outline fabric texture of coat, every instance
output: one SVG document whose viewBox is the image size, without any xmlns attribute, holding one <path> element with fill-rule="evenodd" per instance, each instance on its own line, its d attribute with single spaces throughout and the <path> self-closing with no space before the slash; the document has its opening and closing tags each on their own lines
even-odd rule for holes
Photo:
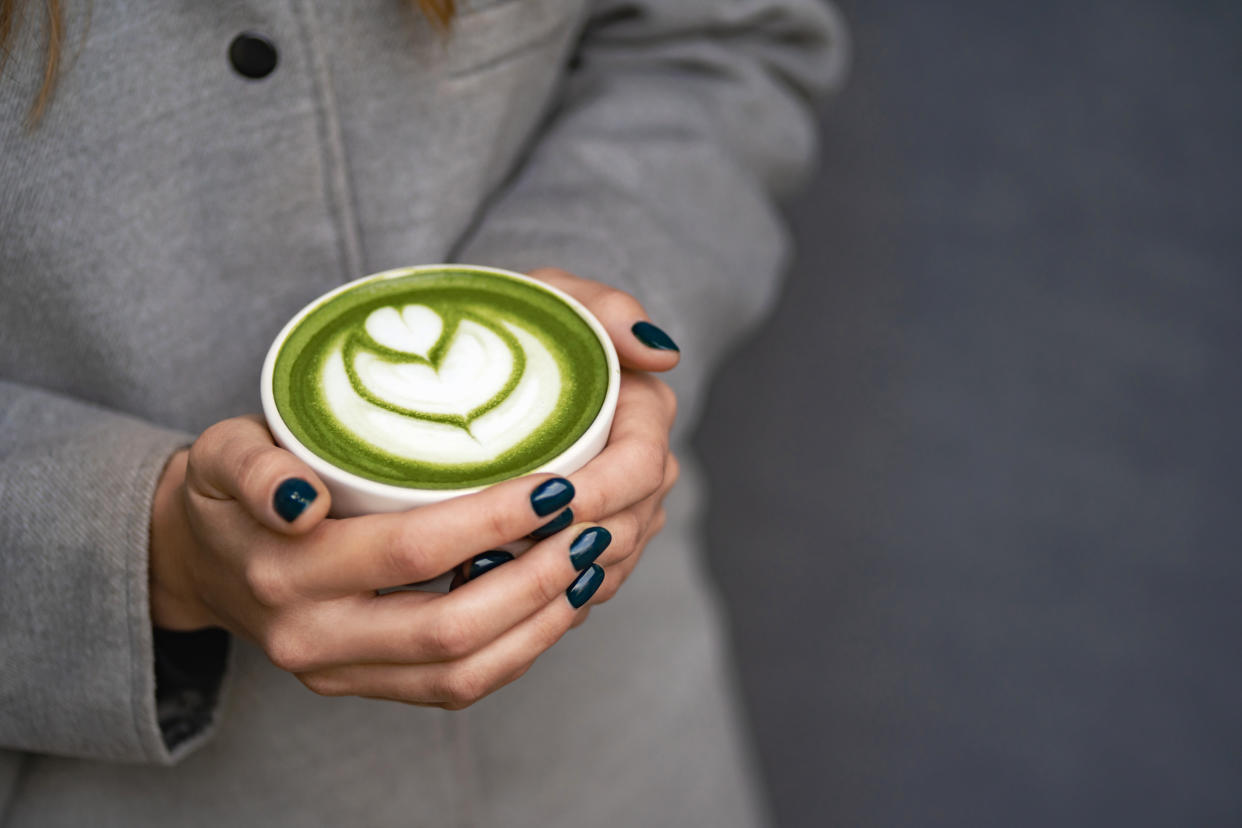
<svg viewBox="0 0 1242 828">
<path fill-rule="evenodd" d="M 457 260 L 521 270 L 553 265 L 631 291 L 681 346 L 684 360 L 669 378 L 681 400 L 676 450 L 699 415 L 708 370 L 772 302 L 787 245 L 774 200 L 805 176 L 816 145 L 809 100 L 840 80 L 847 50 L 839 18 L 820 0 L 471 0 L 445 35 L 399 0 L 270 0 L 141 4 L 127 0 L 66 4 L 66 63 L 52 104 L 33 130 L 23 123 L 43 73 L 43 4 L 31 3 L 0 78 L 0 820 L 4 826 L 111 825 L 745 826 L 764 822 L 763 806 L 736 719 L 721 618 L 695 537 L 702 489 L 693 462 L 668 502 L 670 520 L 619 595 L 544 655 L 526 677 L 460 714 L 311 693 L 247 642 L 233 641 L 222 694 L 170 748 L 159 723 L 147 591 L 147 533 L 153 487 L 168 456 L 215 420 L 258 410 L 257 371 L 271 338 L 302 304 L 345 280 L 401 265 Z M 280 57 L 270 76 L 246 79 L 229 64 L 229 42 L 246 30 L 271 38 Z"/>
</svg>

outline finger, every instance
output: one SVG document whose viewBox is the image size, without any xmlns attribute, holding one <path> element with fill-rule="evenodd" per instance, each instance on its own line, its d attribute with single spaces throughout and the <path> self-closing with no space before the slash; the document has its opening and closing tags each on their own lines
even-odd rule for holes
<svg viewBox="0 0 1242 828">
<path fill-rule="evenodd" d="M 644 545 L 647 543 L 663 530 L 667 522 L 667 510 L 661 505 L 657 510 L 648 524 L 647 531 L 643 540 Z"/>
<path fill-rule="evenodd" d="M 666 462 L 663 486 L 660 493 L 661 497 L 666 496 L 679 479 L 681 466 L 680 462 L 675 454 L 670 452 L 667 458 Z"/>
<path fill-rule="evenodd" d="M 318 524 L 327 514 L 330 507 L 330 496 L 325 485 L 309 467 L 290 453 L 276 446 L 269 431 L 258 417 L 248 416 L 221 421 L 208 428 L 190 448 L 187 469 L 187 487 L 191 494 L 214 500 L 235 500 L 259 523 L 277 532 L 293 535 L 305 533 Z"/>
<path fill-rule="evenodd" d="M 654 377 L 642 374 L 626 373 L 623 377 L 613 426 L 604 450 L 570 478 L 576 487 L 575 514 L 582 519 L 598 521 L 645 499 L 658 491 L 663 483 L 669 450 L 669 434 L 676 412 L 675 398 L 666 385 Z"/>
<path fill-rule="evenodd" d="M 582 599 L 578 608 L 565 598 L 552 602 L 482 650 L 455 661 L 413 665 L 359 664 L 301 673 L 299 677 L 315 692 L 325 695 L 355 695 L 396 700 L 419 704 L 433 704 L 450 709 L 463 709 L 524 674 L 535 660 L 562 637 L 603 580 L 603 570 L 593 565 L 579 579 L 589 581 L 587 590 L 579 594 L 575 600 Z"/>
<path fill-rule="evenodd" d="M 616 540 L 606 553 L 596 562 L 605 567 L 608 577 L 592 600 L 592 604 L 602 604 L 612 599 L 638 565 L 649 543 L 663 528 L 667 519 L 667 513 L 661 501 L 665 493 L 661 492 L 630 510 L 605 522 Z M 618 521 L 629 514 L 638 516 L 628 528 Z"/>
<path fill-rule="evenodd" d="M 313 544 L 285 557 L 283 562 L 296 589 L 307 597 L 328 598 L 427 580 L 449 571 L 463 561 L 534 532 L 548 532 L 571 525 L 574 511 L 566 506 L 574 499 L 574 487 L 565 479 L 542 473 L 499 483 L 480 492 L 401 513 L 375 515 L 325 522 Z"/>
<path fill-rule="evenodd" d="M 608 548 L 594 561 L 609 569 L 632 555 L 636 547 L 646 535 L 647 525 L 659 504 L 654 497 L 610 517 L 600 523 L 611 535 L 612 541 Z"/>
<path fill-rule="evenodd" d="M 606 579 L 592 598 L 592 604 L 599 605 L 612 599 L 639 564 L 646 549 L 647 543 L 652 535 L 646 534 L 628 547 L 626 556 L 606 565 Z"/>
<path fill-rule="evenodd" d="M 592 600 L 592 604 L 602 604 L 612 599 L 639 564 L 650 542 L 664 527 L 666 520 L 666 513 L 661 505 L 647 524 L 647 530 L 643 536 L 634 546 L 630 555 L 614 564 L 607 567 L 607 578 Z"/>
<path fill-rule="evenodd" d="M 287 649 L 304 653 L 302 661 L 279 665 L 295 672 L 337 664 L 358 663 L 425 663 L 457 660 L 485 648 L 551 603 L 566 603 L 565 590 L 610 546 L 611 534 L 600 526 L 582 524 L 538 544 L 518 559 L 487 571 L 444 595 L 408 591 L 381 596 L 353 605 L 346 601 L 344 611 L 329 610 L 321 614 L 314 628 L 306 630 L 306 645 L 290 643 Z"/>
<path fill-rule="evenodd" d="M 663 528 L 667 519 L 667 513 L 663 505 L 663 499 L 678 477 L 678 462 L 670 453 L 665 475 L 665 482 L 660 491 L 633 507 L 610 517 L 602 523 L 613 535 L 613 542 L 596 562 L 607 570 L 609 577 L 594 599 L 594 603 L 604 603 L 612 597 L 637 565 L 647 545 Z"/>
<path fill-rule="evenodd" d="M 665 476 L 665 482 L 657 493 L 631 508 L 608 518 L 602 524 L 613 534 L 614 542 L 600 557 L 597 562 L 611 571 L 616 565 L 641 552 L 644 546 L 663 529 L 668 516 L 662 502 L 678 476 L 676 457 L 670 454 Z"/>
<path fill-rule="evenodd" d="M 579 301 L 599 319 L 613 341 L 623 367 L 646 371 L 668 371 L 678 363 L 680 352 L 674 340 L 661 328 L 652 323 L 644 307 L 630 294 L 602 283 L 583 279 L 558 268 L 541 268 L 528 274 L 563 291 Z"/>
<path fill-rule="evenodd" d="M 678 464 L 675 456 L 670 454 L 665 483 L 660 492 L 623 514 L 637 514 L 635 539 L 631 541 L 624 535 L 625 530 L 618 523 L 619 515 L 604 522 L 613 531 L 614 537 L 621 536 L 597 562 L 606 568 L 608 577 L 592 600 L 593 604 L 602 604 L 612 599 L 637 566 L 652 539 L 664 528 L 667 520 L 667 512 L 663 505 L 663 499 L 678 477 Z"/>
</svg>

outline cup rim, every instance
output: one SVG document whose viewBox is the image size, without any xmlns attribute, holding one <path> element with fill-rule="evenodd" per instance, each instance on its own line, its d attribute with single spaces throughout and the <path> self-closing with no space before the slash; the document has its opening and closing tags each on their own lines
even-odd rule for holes
<svg viewBox="0 0 1242 828">
<path fill-rule="evenodd" d="M 578 468 L 564 470 L 556 465 L 558 460 L 579 452 L 586 446 L 601 440 L 611 428 L 620 387 L 620 363 L 614 344 L 600 320 L 580 302 L 560 289 L 521 273 L 495 267 L 455 263 L 444 263 L 401 267 L 373 273 L 343 284 L 316 297 L 300 309 L 282 328 L 273 341 L 263 362 L 260 383 L 262 409 L 269 428 L 278 443 L 308 465 L 326 483 L 337 483 L 365 496 L 412 506 L 428 504 L 482 491 L 494 484 L 442 489 L 399 486 L 370 479 L 338 467 L 318 455 L 298 439 L 285 422 L 275 401 L 273 386 L 274 370 L 277 357 L 286 339 L 309 313 L 335 297 L 365 283 L 429 272 L 458 271 L 487 273 L 527 284 L 551 294 L 567 305 L 587 323 L 604 350 L 608 372 L 608 382 L 604 399 L 593 421 L 570 446 L 543 464 L 516 477 L 550 471 L 568 475 Z"/>
</svg>

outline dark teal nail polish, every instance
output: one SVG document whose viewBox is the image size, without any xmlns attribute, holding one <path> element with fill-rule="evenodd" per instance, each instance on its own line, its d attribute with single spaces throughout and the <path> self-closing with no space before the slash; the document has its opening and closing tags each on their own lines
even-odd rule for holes
<svg viewBox="0 0 1242 828">
<path fill-rule="evenodd" d="M 557 477 L 550 479 L 542 483 L 534 489 L 530 496 L 532 507 L 538 516 L 546 516 L 568 505 L 573 498 L 575 493 L 573 485 L 566 479 Z"/>
<path fill-rule="evenodd" d="M 550 536 L 560 531 L 570 525 L 573 521 L 573 514 L 571 509 L 567 508 L 556 517 L 547 523 L 528 534 L 530 538 L 536 540 L 541 540 Z"/>
<path fill-rule="evenodd" d="M 288 522 L 293 522 L 317 496 L 317 492 L 311 484 L 301 478 L 290 478 L 281 483 L 276 490 L 274 498 L 274 508 L 278 515 Z"/>
<path fill-rule="evenodd" d="M 669 350 L 679 352 L 679 348 L 669 335 L 657 326 L 645 321 L 641 321 L 634 324 L 631 329 L 633 334 L 646 346 L 660 350 Z"/>
<path fill-rule="evenodd" d="M 475 557 L 471 563 L 466 578 L 467 582 L 503 564 L 513 560 L 514 556 L 507 552 L 494 550 Z"/>
<path fill-rule="evenodd" d="M 571 562 L 576 571 L 580 571 L 592 564 L 611 542 L 612 536 L 608 530 L 599 526 L 586 529 L 580 533 L 571 544 L 569 549 Z"/>
<path fill-rule="evenodd" d="M 582 572 L 567 590 L 566 595 L 571 605 L 575 609 L 581 608 L 596 592 L 603 581 L 605 576 L 604 569 L 593 563 L 589 568 Z"/>
</svg>

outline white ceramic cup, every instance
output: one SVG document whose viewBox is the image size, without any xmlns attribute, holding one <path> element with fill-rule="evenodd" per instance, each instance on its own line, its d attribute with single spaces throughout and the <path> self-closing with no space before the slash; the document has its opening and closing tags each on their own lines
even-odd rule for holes
<svg viewBox="0 0 1242 828">
<path fill-rule="evenodd" d="M 336 517 L 348 517 L 370 513 L 402 511 L 479 491 L 484 487 L 448 489 L 422 489 L 405 487 L 374 481 L 341 469 L 314 453 L 295 437 L 282 418 L 275 402 L 273 380 L 276 359 L 287 338 L 304 317 L 323 302 L 365 283 L 426 272 L 452 270 L 483 272 L 534 285 L 555 296 L 580 316 L 591 328 L 604 350 L 609 377 L 604 400 L 594 420 L 579 438 L 563 452 L 541 466 L 526 473 L 549 472 L 564 476 L 580 469 L 604 449 L 613 422 L 620 385 L 620 366 L 615 348 L 602 324 L 579 302 L 558 289 L 519 273 L 489 267 L 455 264 L 437 264 L 396 269 L 374 274 L 343 285 L 313 300 L 293 317 L 276 337 L 267 354 L 261 373 L 261 397 L 264 414 L 270 430 L 278 443 L 308 465 L 328 487 L 332 498 L 331 514 Z"/>
</svg>

